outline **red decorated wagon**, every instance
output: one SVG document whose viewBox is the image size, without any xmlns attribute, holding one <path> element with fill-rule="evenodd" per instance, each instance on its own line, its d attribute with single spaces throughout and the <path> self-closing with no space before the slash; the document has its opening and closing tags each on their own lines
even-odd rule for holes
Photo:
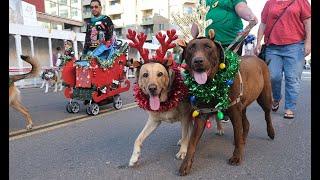
<svg viewBox="0 0 320 180">
<path fill-rule="evenodd" d="M 67 113 L 77 113 L 80 109 L 80 104 L 73 100 L 78 100 L 83 101 L 86 106 L 86 112 L 90 115 L 97 115 L 99 112 L 99 106 L 112 103 L 115 109 L 119 109 L 122 108 L 122 100 L 119 94 L 129 90 L 130 86 L 130 81 L 125 77 L 124 67 L 126 64 L 126 53 L 129 45 L 119 40 L 115 40 L 110 44 L 102 44 L 93 51 L 81 57 L 80 61 L 73 58 L 69 59 L 62 67 L 62 77 L 65 87 L 64 95 L 69 101 L 66 106 Z"/>
</svg>

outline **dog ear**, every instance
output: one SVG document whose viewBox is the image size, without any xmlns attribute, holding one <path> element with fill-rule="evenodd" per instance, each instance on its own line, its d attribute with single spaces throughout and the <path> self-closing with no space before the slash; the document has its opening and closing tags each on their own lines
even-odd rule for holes
<svg viewBox="0 0 320 180">
<path fill-rule="evenodd" d="M 171 67 L 169 66 L 173 65 L 173 59 L 172 58 L 168 58 L 165 63 L 166 68 L 167 67 Z"/>
<path fill-rule="evenodd" d="M 175 72 L 171 69 L 168 70 L 169 76 L 169 88 L 167 89 L 171 89 L 173 82 L 173 81 L 175 77 Z"/>
<path fill-rule="evenodd" d="M 136 74 L 135 75 L 138 80 L 139 76 L 139 75 L 142 64 L 142 62 L 135 60 L 134 60 L 132 65 L 134 69 L 135 67 L 136 69 Z"/>
<path fill-rule="evenodd" d="M 213 42 L 216 44 L 216 45 L 220 53 L 220 63 L 223 62 L 224 64 L 225 61 L 224 50 L 220 42 L 216 41 Z"/>
<path fill-rule="evenodd" d="M 183 39 L 180 39 L 176 40 L 176 43 L 183 49 L 185 49 L 187 45 L 187 42 Z"/>
<path fill-rule="evenodd" d="M 199 33 L 199 29 L 197 24 L 195 23 L 193 23 L 191 29 L 191 33 L 193 38 L 196 39 L 198 37 Z"/>
<path fill-rule="evenodd" d="M 133 63 L 133 67 L 136 68 L 140 68 L 142 65 L 143 64 L 139 61 L 134 60 Z"/>
<path fill-rule="evenodd" d="M 160 101 L 163 102 L 167 100 L 168 96 L 168 92 L 172 91 L 171 90 L 172 85 L 175 77 L 175 72 L 170 68 L 169 67 L 168 72 L 169 82 L 168 87 L 163 94 L 162 92 L 160 96 Z"/>
<path fill-rule="evenodd" d="M 208 34 L 209 34 L 209 38 L 212 40 L 214 40 L 215 36 L 215 31 L 213 29 L 209 29 Z"/>
</svg>

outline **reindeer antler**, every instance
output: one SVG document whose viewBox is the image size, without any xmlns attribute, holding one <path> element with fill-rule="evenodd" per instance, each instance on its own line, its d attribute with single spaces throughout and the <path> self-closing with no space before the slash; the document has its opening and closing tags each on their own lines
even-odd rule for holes
<svg viewBox="0 0 320 180">
<path fill-rule="evenodd" d="M 174 29 L 170 29 L 172 30 L 167 30 L 168 39 L 169 40 L 165 41 L 166 35 L 162 35 L 162 33 L 160 32 L 156 34 L 156 38 L 157 38 L 161 46 L 156 51 L 156 56 L 153 57 L 159 61 L 162 61 L 164 58 L 168 49 L 176 47 L 175 46 L 175 44 L 171 42 L 175 40 L 179 37 L 176 34 L 176 30 Z"/>
<path fill-rule="evenodd" d="M 141 33 L 137 35 L 137 39 L 136 36 L 136 32 L 134 30 L 128 29 L 128 34 L 125 36 L 129 39 L 133 41 L 129 43 L 129 47 L 130 46 L 137 49 L 139 52 L 141 56 L 144 61 L 148 61 L 148 59 L 149 51 L 147 49 L 143 48 L 143 45 L 147 38 L 147 34 L 146 36 L 142 31 Z"/>
</svg>

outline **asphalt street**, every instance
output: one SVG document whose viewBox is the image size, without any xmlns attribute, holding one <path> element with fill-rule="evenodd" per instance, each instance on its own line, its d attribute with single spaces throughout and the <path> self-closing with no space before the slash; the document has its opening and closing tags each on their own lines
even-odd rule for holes
<svg viewBox="0 0 320 180">
<path fill-rule="evenodd" d="M 302 180 L 311 179 L 311 80 L 310 73 L 304 72 L 302 79 L 302 85 L 295 120 L 283 119 L 283 102 L 277 112 L 272 114 L 273 123 L 276 131 L 276 136 L 274 140 L 270 140 L 267 135 L 263 112 L 257 103 L 253 103 L 247 110 L 248 119 L 251 124 L 246 146 L 244 160 L 240 166 L 231 166 L 227 164 L 227 159 L 231 157 L 233 149 L 233 134 L 231 122 L 225 124 L 225 136 L 215 136 L 215 121 L 212 129 L 206 129 L 199 143 L 190 176 L 180 177 L 176 174 L 182 161 L 173 158 L 179 149 L 176 144 L 181 134 L 179 123 L 172 124 L 164 123 L 145 141 L 142 150 L 142 154 L 139 165 L 134 168 L 128 168 L 127 165 L 132 152 L 134 141 L 142 129 L 147 119 L 147 113 L 138 108 L 134 108 L 118 111 L 114 113 L 91 118 L 87 120 L 73 123 L 46 131 L 31 135 L 16 137 L 9 140 L 9 175 L 11 180 L 48 179 L 78 180 L 127 179 L 207 179 L 228 180 L 232 179 L 249 180 Z"/>
<path fill-rule="evenodd" d="M 86 115 L 85 105 L 83 105 L 83 101 L 74 100 L 80 103 L 80 112 L 75 114 L 66 112 L 66 105 L 68 101 L 64 96 L 63 91 L 53 92 L 54 87 L 49 89 L 48 93 L 44 93 L 45 88 L 41 89 L 38 87 L 30 88 L 26 88 L 20 89 L 21 93 L 21 97 L 23 105 L 28 108 L 33 120 L 34 126 L 37 126 L 52 122 L 63 119 L 75 117 L 81 115 Z M 21 113 L 10 107 L 9 110 L 9 131 L 12 132 L 19 130 L 25 129 L 25 119 Z M 131 85 L 129 91 L 120 94 L 124 104 L 134 103 L 133 90 L 133 84 L 136 79 L 130 78 Z M 100 109 L 114 109 L 112 103 L 100 107 Z"/>
</svg>

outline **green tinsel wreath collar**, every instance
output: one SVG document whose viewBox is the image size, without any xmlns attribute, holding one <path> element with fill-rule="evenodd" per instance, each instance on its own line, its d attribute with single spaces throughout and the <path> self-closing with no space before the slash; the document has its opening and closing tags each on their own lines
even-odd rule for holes
<svg viewBox="0 0 320 180">
<path fill-rule="evenodd" d="M 185 71 L 185 78 L 184 82 L 188 88 L 191 99 L 196 102 L 190 102 L 194 104 L 198 102 L 207 103 L 217 102 L 215 108 L 222 110 L 227 109 L 230 103 L 229 95 L 229 91 L 240 65 L 240 58 L 235 52 L 231 51 L 225 51 L 225 63 L 226 67 L 222 69 L 219 69 L 214 78 L 210 80 L 208 79 L 206 83 L 202 85 L 198 84 L 190 74 L 188 71 Z"/>
</svg>

